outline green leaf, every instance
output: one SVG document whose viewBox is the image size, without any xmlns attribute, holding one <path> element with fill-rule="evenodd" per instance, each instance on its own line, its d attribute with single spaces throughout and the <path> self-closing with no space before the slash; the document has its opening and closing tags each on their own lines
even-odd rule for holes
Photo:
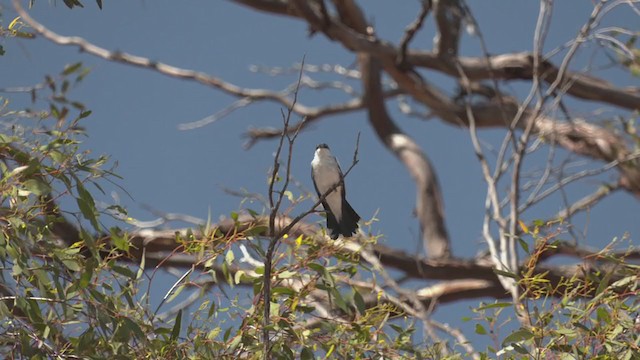
<svg viewBox="0 0 640 360">
<path fill-rule="evenodd" d="M 92 111 L 90 110 L 85 110 L 87 111 L 82 111 L 79 116 L 79 119 L 82 119 L 87 117 L 91 115 L 92 113 Z"/>
<path fill-rule="evenodd" d="M 63 0 L 63 1 L 67 7 L 71 9 L 75 6 L 77 6 L 83 8 L 84 6 L 77 0 Z"/>
<path fill-rule="evenodd" d="M 272 294 L 275 295 L 279 294 L 283 294 L 291 296 L 295 295 L 297 293 L 293 289 L 285 287 L 274 287 L 272 290 Z"/>
<path fill-rule="evenodd" d="M 20 16 L 14 18 L 9 24 L 7 28 L 7 29 L 12 30 L 14 30 L 14 26 L 15 28 L 17 24 L 21 23 L 20 20 Z"/>
<path fill-rule="evenodd" d="M 312 350 L 307 347 L 303 347 L 300 353 L 300 360 L 311 360 L 315 359 L 315 357 Z"/>
<path fill-rule="evenodd" d="M 499 303 L 495 303 L 481 306 L 476 309 L 477 311 L 481 311 L 494 308 L 502 308 L 511 307 L 512 305 L 513 304 L 509 303 L 497 302 Z"/>
<path fill-rule="evenodd" d="M 514 332 L 508 336 L 503 340 L 502 345 L 503 347 L 509 344 L 514 345 L 514 343 L 520 342 L 521 341 L 530 339 L 534 337 L 534 334 L 530 331 L 526 329 L 521 329 Z"/>
<path fill-rule="evenodd" d="M 232 250 L 228 250 L 226 254 L 225 255 L 225 263 L 229 265 L 231 265 L 235 259 L 235 258 L 234 254 Z"/>
<path fill-rule="evenodd" d="M 28 179 L 23 184 L 27 191 L 34 194 L 38 196 L 45 195 L 50 193 L 52 189 L 48 184 L 43 181 L 39 179 Z"/>
<path fill-rule="evenodd" d="M 50 104 L 50 112 L 53 118 L 60 119 L 60 112 L 57 107 L 53 104 Z"/>
<path fill-rule="evenodd" d="M 290 271 L 289 270 L 285 270 L 281 272 L 277 275 L 277 278 L 282 279 L 287 279 L 292 277 L 298 273 Z"/>
<path fill-rule="evenodd" d="M 476 324 L 475 329 L 475 333 L 481 335 L 486 335 L 487 333 L 486 329 L 480 324 Z"/>
<path fill-rule="evenodd" d="M 15 137 L 0 133 L 0 144 L 8 144 L 18 139 Z"/>
<path fill-rule="evenodd" d="M 637 280 L 637 275 L 631 275 L 633 276 L 628 276 L 621 279 L 611 284 L 612 289 L 621 290 L 626 289 L 627 287 L 635 285 L 635 283 Z M 632 268 L 634 267 L 630 266 L 628 266 Z"/>
<path fill-rule="evenodd" d="M 82 271 L 79 283 L 78 284 L 78 288 L 83 289 L 87 287 L 90 283 L 91 279 L 92 279 L 94 270 L 97 265 L 97 261 L 92 257 L 87 259 L 85 263 L 84 271 Z"/>
<path fill-rule="evenodd" d="M 137 280 L 141 279 L 144 273 L 144 270 L 146 266 L 146 260 L 145 251 L 143 248 L 143 252 L 141 257 L 140 264 L 136 273 L 135 280 Z"/>
<path fill-rule="evenodd" d="M 330 290 L 331 295 L 332 295 L 336 305 L 343 311 L 348 314 L 352 312 L 350 310 L 347 305 L 347 304 L 344 299 L 340 293 L 336 288 L 332 287 Z"/>
<path fill-rule="evenodd" d="M 530 254 L 528 244 L 526 241 L 520 238 L 518 238 L 518 241 L 522 249 L 528 254 Z"/>
<path fill-rule="evenodd" d="M 54 162 L 58 164 L 62 164 L 67 157 L 62 153 L 58 151 L 54 150 L 53 150 L 48 153 L 48 154 Z"/>
<path fill-rule="evenodd" d="M 533 221 L 534 226 L 539 227 L 541 227 L 545 225 L 545 221 L 540 219 L 537 219 Z"/>
<path fill-rule="evenodd" d="M 81 269 L 81 267 L 78 261 L 74 259 L 61 259 L 62 263 L 70 270 L 74 271 L 75 272 L 79 272 Z"/>
<path fill-rule="evenodd" d="M 601 281 L 600 281 L 596 290 L 596 296 L 600 294 L 607 289 L 610 280 L 613 274 L 612 272 L 607 272 Z"/>
<path fill-rule="evenodd" d="M 125 267 L 117 265 L 114 265 L 111 267 L 113 271 L 122 275 L 130 279 L 135 279 L 135 274 L 127 267 Z"/>
<path fill-rule="evenodd" d="M 215 340 L 221 331 L 221 329 L 220 327 L 216 327 L 210 331 L 209 332 L 206 337 L 209 340 Z"/>
<path fill-rule="evenodd" d="M 515 343 L 511 344 L 511 345 L 514 349 L 517 352 L 521 354 L 526 355 L 529 353 L 528 350 L 519 344 Z"/>
<path fill-rule="evenodd" d="M 230 327 L 228 327 L 223 336 L 223 341 L 228 341 L 229 337 L 230 337 L 232 328 Z"/>
<path fill-rule="evenodd" d="M 176 341 L 179 337 L 181 327 L 182 313 L 182 309 L 180 309 L 177 314 L 175 321 L 174 327 L 173 327 L 171 335 L 171 339 L 172 341 Z"/>
<path fill-rule="evenodd" d="M 240 343 L 242 339 L 243 338 L 239 335 L 236 335 L 228 345 L 228 349 L 232 350 L 232 351 L 236 349 L 236 348 Z"/>
<path fill-rule="evenodd" d="M 562 335 L 564 335 L 570 337 L 574 337 L 578 335 L 577 330 L 564 327 L 561 327 L 557 329 L 556 328 L 555 333 Z"/>
<path fill-rule="evenodd" d="M 145 337 L 145 333 L 142 330 L 137 323 L 128 318 L 125 317 L 122 325 L 128 332 L 130 335 L 131 333 L 135 334 L 135 337 L 129 336 L 127 337 L 127 341 L 137 338 L 139 339 Z"/>
<path fill-rule="evenodd" d="M 515 279 L 517 280 L 518 279 L 517 275 L 512 272 L 499 270 L 500 269 L 493 269 L 494 273 L 495 273 L 500 276 L 503 276 Z"/>
<path fill-rule="evenodd" d="M 265 226 L 257 225 L 251 228 L 246 231 L 246 234 L 250 236 L 260 236 L 266 234 L 267 234 L 268 226 Z"/>
<path fill-rule="evenodd" d="M 116 249 L 126 252 L 128 252 L 130 243 L 128 238 L 125 233 L 122 237 L 119 233 L 119 229 L 112 227 L 110 230 L 111 236 L 111 240 Z"/>
<path fill-rule="evenodd" d="M 259 215 L 259 213 L 254 210 L 247 208 L 246 210 L 252 217 L 257 218 Z"/>
<path fill-rule="evenodd" d="M 78 70 L 82 66 L 82 62 L 79 62 L 69 65 L 68 64 L 62 72 L 61 75 L 65 76 L 70 74 Z"/>
<path fill-rule="evenodd" d="M 245 273 L 243 270 L 240 270 L 236 272 L 234 276 L 234 284 L 239 285 L 242 279 L 242 276 L 246 274 Z"/>
<path fill-rule="evenodd" d="M 62 93 L 66 93 L 68 91 L 69 87 L 70 84 L 68 80 L 64 80 L 62 85 L 61 90 Z"/>
<path fill-rule="evenodd" d="M 354 296 L 353 298 L 356 308 L 360 314 L 364 314 L 366 310 L 366 305 L 364 300 L 360 293 L 356 290 L 354 288 Z"/>
<path fill-rule="evenodd" d="M 91 195 L 82 184 L 79 180 L 76 184 L 78 194 L 77 203 L 80 210 L 84 218 L 90 221 L 95 230 L 100 231 L 100 226 L 97 217 L 97 211 L 93 197 Z"/>
<path fill-rule="evenodd" d="M 596 311 L 598 320 L 608 323 L 610 322 L 610 317 L 608 312 L 605 308 L 601 307 L 599 307 Z"/>
<path fill-rule="evenodd" d="M 212 301 L 208 311 L 207 316 L 208 318 L 212 318 L 210 317 L 213 316 L 216 310 L 216 306 L 215 302 Z"/>
</svg>

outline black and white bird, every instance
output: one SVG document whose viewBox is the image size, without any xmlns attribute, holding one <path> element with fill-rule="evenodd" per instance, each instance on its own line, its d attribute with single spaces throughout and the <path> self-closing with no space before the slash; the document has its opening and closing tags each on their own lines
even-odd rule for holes
<svg viewBox="0 0 640 360">
<path fill-rule="evenodd" d="M 328 194 L 322 203 L 326 213 L 327 223 L 327 228 L 331 231 L 330 235 L 332 239 L 336 239 L 341 235 L 348 237 L 352 236 L 356 231 L 360 217 L 346 200 L 346 194 L 344 182 L 335 188 L 335 190 Z M 312 171 L 312 177 L 317 194 L 320 197 L 343 179 L 343 175 L 339 165 L 336 159 L 331 153 L 327 144 L 319 144 L 316 148 L 314 157 L 311 163 Z"/>
</svg>

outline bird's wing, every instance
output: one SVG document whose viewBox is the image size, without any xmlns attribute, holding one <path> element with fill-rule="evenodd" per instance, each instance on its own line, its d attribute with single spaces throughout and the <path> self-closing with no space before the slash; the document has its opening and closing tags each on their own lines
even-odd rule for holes
<svg viewBox="0 0 640 360">
<path fill-rule="evenodd" d="M 314 186 L 319 198 L 322 194 L 320 192 L 316 183 L 316 181 L 313 167 L 312 166 L 311 172 L 311 176 Z"/>
<path fill-rule="evenodd" d="M 339 174 L 339 178 L 342 184 L 339 186 L 338 186 L 342 198 L 345 199 L 346 195 L 346 189 L 343 172 L 342 171 L 339 163 L 337 159 L 333 158 L 335 159 L 336 166 L 337 164 Z"/>
</svg>

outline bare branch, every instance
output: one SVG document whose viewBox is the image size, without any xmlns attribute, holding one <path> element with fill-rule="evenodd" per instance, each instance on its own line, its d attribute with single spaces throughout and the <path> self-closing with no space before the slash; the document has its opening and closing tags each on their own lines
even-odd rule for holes
<svg viewBox="0 0 640 360">
<path fill-rule="evenodd" d="M 299 87 L 303 72 L 304 64 L 304 56 L 298 79 L 297 86 L 294 91 L 294 96 L 292 106 L 287 109 L 287 114 L 283 116 L 283 122 L 284 128 L 281 135 L 274 159 L 272 172 L 268 190 L 268 195 L 270 208 L 269 225 L 269 235 L 270 239 L 265 258 L 264 269 L 263 292 L 263 310 L 264 314 L 262 331 L 263 333 L 264 354 L 265 360 L 270 360 L 270 340 L 269 335 L 271 299 L 271 279 L 273 255 L 281 235 L 276 236 L 275 229 L 275 222 L 291 178 L 291 164 L 293 153 L 293 147 L 298 131 L 296 131 L 293 137 L 290 137 L 287 130 L 292 114 L 292 109 L 297 101 Z M 288 141 L 288 154 L 285 172 L 285 179 L 281 188 L 277 192 L 278 194 L 277 199 L 274 203 L 274 186 L 279 175 L 280 157 L 285 137 Z"/>
<path fill-rule="evenodd" d="M 537 111 L 522 107 L 516 99 L 504 96 L 484 102 L 471 104 L 477 128 L 495 126 L 504 127 L 510 122 L 506 120 L 521 119 L 515 124 L 520 128 L 525 129 L 533 122 L 532 133 L 556 138 L 557 143 L 571 151 L 599 159 L 611 161 L 620 156 L 625 157 L 630 153 L 624 141 L 611 132 L 595 125 L 577 121 L 570 124 L 562 123 L 548 116 L 535 116 Z M 370 53 L 381 61 L 384 70 L 396 81 L 400 88 L 428 107 L 443 120 L 457 126 L 468 126 L 469 120 L 465 106 L 456 103 L 446 95 L 409 71 L 404 71 L 396 66 L 393 46 L 372 36 L 360 34 L 335 21 L 326 26 L 318 14 L 302 0 L 294 0 L 298 12 L 313 26 L 323 30 L 329 38 L 339 41 L 347 48 L 364 53 Z M 624 175 L 625 184 L 630 191 L 640 190 L 640 168 L 636 165 L 619 166 Z M 593 138 L 585 133 L 598 134 L 596 144 Z M 561 81 L 558 86 L 571 85 Z M 640 102 L 636 102 L 633 108 L 637 107 Z M 572 131 L 571 137 L 567 132 Z M 608 156 L 604 156 L 608 149 Z"/>
<path fill-rule="evenodd" d="M 478 81 L 495 78 L 501 80 L 532 80 L 534 75 L 534 56 L 529 52 L 495 55 L 488 57 L 488 61 L 483 58 L 473 57 L 458 57 L 457 59 L 464 72 L 470 80 Z M 604 80 L 589 75 L 571 71 L 565 71 L 561 86 L 566 86 L 566 93 L 578 98 L 606 103 L 631 110 L 640 109 L 640 87 L 618 88 Z M 439 71 L 454 77 L 458 77 L 455 67 L 449 61 L 439 58 L 435 53 L 420 51 L 410 52 L 407 56 L 407 61 L 413 65 Z M 544 59 L 539 59 L 541 79 L 550 84 L 559 77 L 559 69 L 549 61 Z"/>
<path fill-rule="evenodd" d="M 377 61 L 367 54 L 359 54 L 359 60 L 360 68 L 363 75 L 363 84 L 370 123 L 383 143 L 403 162 L 417 183 L 417 203 L 416 207 L 426 253 L 430 258 L 446 258 L 450 256 L 450 243 L 444 222 L 443 207 L 439 186 L 433 169 L 429 161 L 415 141 L 405 134 L 394 124 L 387 111 L 383 100 L 380 76 L 380 68 Z M 362 13 L 355 3 L 351 1 L 343 1 L 344 8 L 340 15 L 342 19 L 347 18 L 351 20 L 342 22 L 358 25 L 354 29 L 360 32 L 367 32 L 367 26 Z M 304 7 L 305 3 L 296 6 Z"/>
<path fill-rule="evenodd" d="M 465 349 L 467 353 L 471 355 L 474 360 L 478 360 L 481 359 L 480 355 L 476 352 L 471 343 L 466 337 L 459 329 L 451 327 L 448 323 L 442 323 L 432 320 L 430 320 L 431 325 L 444 332 L 456 339 L 457 343 Z"/>
<path fill-rule="evenodd" d="M 437 56 L 445 58 L 455 57 L 458 52 L 458 47 L 461 34 L 460 32 L 462 19 L 464 15 L 464 10 L 460 3 L 460 0 L 434 0 L 434 11 L 438 32 L 434 38 L 434 42 Z"/>
<path fill-rule="evenodd" d="M 406 28 L 403 36 L 400 42 L 400 50 L 398 58 L 398 63 L 402 65 L 406 60 L 407 49 L 409 44 L 417 33 L 422 27 L 426 18 L 430 11 L 432 6 L 432 0 L 421 0 L 421 9 L 415 20 Z"/>
<path fill-rule="evenodd" d="M 593 193 L 584 197 L 583 198 L 567 207 L 558 213 L 555 217 L 561 219 L 568 218 L 580 211 L 583 211 L 594 206 L 594 205 L 607 196 L 611 195 L 611 194 L 620 189 L 620 184 L 603 184 Z"/>
<path fill-rule="evenodd" d="M 492 262 L 484 260 L 459 260 L 455 259 L 441 260 L 433 260 L 421 259 L 420 254 L 408 254 L 403 251 L 376 244 L 373 248 L 374 254 L 385 267 L 392 267 L 415 279 L 444 280 L 450 280 L 454 278 L 463 278 L 489 280 L 495 279 L 495 273 L 491 270 Z M 197 230 L 189 229 L 170 229 L 164 230 L 142 229 L 130 234 L 130 241 L 133 248 L 130 254 L 135 260 L 140 257 L 142 248 L 146 247 L 147 255 L 175 253 L 181 246 L 175 236 L 184 237 L 190 233 L 198 240 L 202 239 L 204 235 Z M 257 227 L 265 229 L 258 233 L 252 231 L 250 237 L 266 237 L 268 233 L 268 216 L 253 216 L 241 213 L 236 222 L 232 219 L 226 219 L 210 226 L 224 236 L 234 236 L 240 240 L 245 239 L 249 235 L 243 235 L 249 230 Z M 319 234 L 320 228 L 316 225 L 299 221 L 291 227 L 293 219 L 285 216 L 279 215 L 275 223 L 275 233 L 287 233 L 291 239 L 300 236 L 310 237 L 322 244 L 336 244 Z M 170 258 L 166 265 L 178 267 L 186 266 L 191 267 L 194 259 L 185 253 L 185 257 L 173 263 Z M 355 242 L 341 241 L 341 249 L 347 253 L 355 253 L 363 246 Z M 630 252 L 625 250 L 612 252 L 613 257 L 640 258 L 640 249 L 635 249 Z M 598 253 L 584 248 L 580 253 L 576 253 L 576 257 L 592 256 Z M 106 235 L 101 239 L 108 243 L 110 238 Z M 464 239 L 462 240 L 471 244 L 472 240 Z"/>
<path fill-rule="evenodd" d="M 401 160 L 416 182 L 417 194 L 416 211 L 420 225 L 425 252 L 429 258 L 446 258 L 450 256 L 450 242 L 444 221 L 444 209 L 441 192 L 434 170 L 429 160 L 420 147 L 411 137 L 401 131 L 393 122 L 386 110 L 384 103 L 380 98 L 380 75 L 376 60 L 362 54 L 360 61 L 364 74 L 363 83 L 369 97 L 369 120 L 381 141 Z"/>
<path fill-rule="evenodd" d="M 529 53 L 509 53 L 489 57 L 489 64 L 484 57 L 457 57 L 458 61 L 464 72 L 471 80 L 500 79 L 506 80 L 519 79 L 529 80 L 533 79 L 534 63 L 533 56 Z M 561 87 L 566 88 L 566 93 L 579 98 L 611 104 L 632 110 L 640 109 L 640 88 L 635 87 L 623 88 L 617 88 L 602 79 L 566 70 L 562 79 Z M 343 25 L 334 22 L 331 26 L 325 27 L 328 36 L 332 39 L 336 39 L 349 49 L 359 52 L 369 53 L 383 60 L 385 64 L 396 64 L 395 59 L 399 51 L 391 43 L 375 38 L 368 34 L 365 36 L 349 30 Z M 454 77 L 458 77 L 459 73 L 455 66 L 449 60 L 441 58 L 435 52 L 411 50 L 407 54 L 407 63 L 416 66 L 436 70 Z M 558 79 L 559 69 L 546 59 L 540 59 L 542 79 L 550 84 Z M 320 24 L 319 19 L 311 12 L 304 13 L 291 11 L 289 15 L 301 17 L 308 21 L 315 26 Z M 233 0 L 248 5 L 254 2 Z"/>
<path fill-rule="evenodd" d="M 364 109 L 366 108 L 366 104 L 362 96 L 351 100 L 345 103 L 339 104 L 333 104 L 321 107 L 313 108 L 309 108 L 307 112 L 303 113 L 295 112 L 304 116 L 306 120 L 290 125 L 288 129 L 288 133 L 292 133 L 296 131 L 301 131 L 318 120 L 325 117 L 340 114 L 344 114 Z M 282 134 L 283 129 L 269 128 L 254 128 L 247 131 L 245 136 L 249 139 L 245 145 L 246 148 L 251 148 L 257 141 L 275 138 Z M 402 93 L 399 89 L 394 89 L 384 93 L 384 99 L 392 98 Z"/>
</svg>

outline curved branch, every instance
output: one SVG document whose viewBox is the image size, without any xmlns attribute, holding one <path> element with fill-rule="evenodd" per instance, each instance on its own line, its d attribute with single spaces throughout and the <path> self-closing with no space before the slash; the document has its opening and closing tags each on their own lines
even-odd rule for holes
<svg viewBox="0 0 640 360">
<path fill-rule="evenodd" d="M 404 164 L 416 183 L 417 191 L 417 199 L 416 210 L 419 221 L 425 252 L 428 257 L 434 259 L 447 258 L 451 256 L 449 235 L 446 230 L 441 192 L 434 170 L 428 158 L 417 143 L 395 125 L 386 108 L 382 91 L 381 76 L 381 71 L 378 61 L 368 54 L 359 54 L 358 59 L 362 75 L 362 80 L 370 124 L 374 129 L 378 137 L 393 154 Z M 358 31 L 363 32 L 367 31 L 368 26 L 364 20 L 364 16 L 356 4 L 351 1 L 343 1 L 344 8 L 337 7 L 343 22 L 351 24 Z"/>
<path fill-rule="evenodd" d="M 416 214 L 419 220 L 425 252 L 429 258 L 448 258 L 451 254 L 449 237 L 445 226 L 442 196 L 435 172 L 429 160 L 420 147 L 413 139 L 398 128 L 390 117 L 380 96 L 380 71 L 376 60 L 367 55 L 360 55 L 360 64 L 363 74 L 363 84 L 368 94 L 369 120 L 379 138 L 403 163 L 416 182 L 417 192 Z"/>
<path fill-rule="evenodd" d="M 534 72 L 534 59 L 533 54 L 526 52 L 496 55 L 487 57 L 457 57 L 457 61 L 468 79 L 474 81 L 486 80 L 494 78 L 501 80 L 532 80 Z M 640 87 L 619 88 L 602 79 L 577 72 L 565 71 L 561 86 L 568 94 L 582 99 L 601 102 L 632 110 L 640 109 Z M 407 55 L 407 62 L 415 66 L 438 71 L 456 78 L 460 78 L 460 73 L 452 62 L 428 51 L 410 51 Z M 550 84 L 555 81 L 559 73 L 559 68 L 548 60 L 540 59 L 540 67 L 539 72 L 542 80 Z"/>
<path fill-rule="evenodd" d="M 324 31 L 330 39 L 338 41 L 350 50 L 373 55 L 378 59 L 387 73 L 396 81 L 400 88 L 430 108 L 438 116 L 445 121 L 458 126 L 469 126 L 469 115 L 473 116 L 476 127 L 508 127 L 512 119 L 521 119 L 516 125 L 523 129 L 530 128 L 531 133 L 551 138 L 566 149 L 575 153 L 606 161 L 620 161 L 618 168 L 622 175 L 623 185 L 631 191 L 640 193 L 640 165 L 636 162 L 627 160 L 631 152 L 627 147 L 623 139 L 606 129 L 583 121 L 574 121 L 570 123 L 562 123 L 550 117 L 541 115 L 529 108 L 522 109 L 516 98 L 505 96 L 498 96 L 479 103 L 472 104 L 469 109 L 462 104 L 457 103 L 439 90 L 427 83 L 414 72 L 398 68 L 395 59 L 395 49 L 390 45 L 370 35 L 360 34 L 346 27 L 342 23 L 334 21 L 327 25 L 317 13 L 303 1 L 295 0 L 298 10 L 311 25 Z M 640 101 L 635 106 L 640 109 Z"/>
<path fill-rule="evenodd" d="M 333 104 L 325 106 L 313 108 L 309 108 L 306 113 L 302 113 L 296 112 L 300 115 L 306 117 L 303 121 L 290 125 L 286 131 L 290 134 L 303 129 L 320 119 L 326 117 L 341 114 L 346 114 L 367 108 L 363 97 L 358 97 L 344 103 L 338 104 Z M 257 142 L 261 140 L 276 138 L 282 135 L 283 129 L 275 128 L 254 128 L 249 130 L 244 134 L 249 139 L 245 147 L 250 148 Z M 402 90 L 394 89 L 384 93 L 383 98 L 387 99 L 402 94 Z"/>
<path fill-rule="evenodd" d="M 430 260 L 418 255 L 380 245 L 374 245 L 370 251 L 387 271 L 394 269 L 402 273 L 405 279 L 455 281 L 450 287 L 444 284 L 424 288 L 418 292 L 422 301 L 429 298 L 450 301 L 488 296 L 499 298 L 507 295 L 499 282 L 492 262 L 486 259 L 446 259 Z M 138 263 L 144 253 L 147 257 L 147 265 L 154 264 L 168 267 L 197 268 L 204 268 L 197 255 L 179 253 L 182 247 L 181 238 L 191 235 L 194 241 L 210 241 L 199 231 L 191 229 L 177 229 L 159 230 L 145 229 L 130 234 L 130 240 L 133 246 L 128 259 L 121 259 Z M 579 259 L 598 259 L 601 266 L 591 265 L 588 271 L 582 265 L 566 266 L 548 265 L 537 263 L 531 275 L 545 276 L 552 289 L 564 285 L 570 278 L 584 279 L 608 264 L 617 265 L 615 258 L 640 259 L 640 249 L 635 249 L 611 252 L 604 256 L 601 251 L 561 243 L 545 249 L 538 259 L 545 260 L 558 255 L 570 256 Z M 221 234 L 222 238 L 215 240 L 224 243 L 233 239 L 238 240 L 263 236 L 268 234 L 268 216 L 253 216 L 246 214 L 240 214 L 237 220 L 229 219 L 211 225 L 212 231 Z M 353 257 L 361 253 L 362 245 L 354 241 L 347 240 L 333 241 L 322 235 L 319 227 L 313 224 L 298 222 L 289 232 L 289 239 L 294 239 L 300 235 L 309 237 L 320 244 L 337 248 L 346 256 Z M 292 218 L 280 215 L 275 222 L 275 232 L 280 233 L 291 224 Z M 530 271 L 529 265 L 526 261 L 520 265 L 522 270 Z M 110 239 L 106 235 L 102 240 L 108 243 Z M 286 244 L 291 240 L 282 240 Z"/>
<path fill-rule="evenodd" d="M 445 60 L 457 56 L 460 37 L 461 24 L 463 15 L 463 10 L 458 0 L 434 1 L 434 8 L 435 18 L 438 31 L 435 36 L 434 41 L 437 55 Z"/>
<path fill-rule="evenodd" d="M 640 87 L 619 88 L 602 79 L 571 71 L 564 71 L 560 86 L 568 94 L 582 99 L 596 101 L 617 106 L 631 110 L 640 110 Z M 534 72 L 534 59 L 531 53 L 526 52 L 495 55 L 487 58 L 483 57 L 456 57 L 467 77 L 471 80 L 501 79 L 506 80 L 518 79 L 525 80 L 532 80 Z M 313 12 L 307 13 L 288 11 L 286 15 L 302 18 L 318 29 L 322 29 L 330 39 L 338 40 L 347 48 L 356 52 L 364 52 L 385 60 L 391 60 L 391 65 L 399 52 L 398 48 L 389 42 L 382 40 L 368 34 L 364 35 L 352 30 L 338 22 L 331 22 L 328 27 Z M 435 70 L 460 79 L 460 73 L 455 64 L 448 58 L 440 57 L 438 53 L 432 51 L 416 50 L 409 50 L 406 54 L 406 64 Z M 556 80 L 559 73 L 559 68 L 546 59 L 540 59 L 542 79 L 550 84 Z M 278 7 L 279 11 L 270 11 L 260 5 L 272 1 L 249 0 L 233 0 L 234 2 L 276 14 L 283 15 L 282 8 Z M 278 0 L 279 5 L 284 3 Z"/>
<path fill-rule="evenodd" d="M 111 61 L 155 71 L 161 74 L 175 78 L 194 81 L 201 84 L 212 87 L 239 98 L 244 102 L 253 102 L 267 100 L 278 103 L 287 108 L 292 108 L 293 112 L 302 116 L 317 116 L 323 112 L 331 112 L 321 107 L 308 107 L 299 103 L 294 103 L 289 97 L 291 91 L 276 91 L 265 89 L 244 88 L 198 71 L 182 68 L 159 62 L 143 57 L 118 51 L 112 51 L 98 46 L 80 37 L 69 37 L 60 35 L 49 29 L 31 17 L 22 7 L 19 0 L 14 0 L 13 5 L 23 21 L 33 28 L 38 34 L 58 45 L 78 47 L 81 51 L 106 60 Z M 335 109 L 333 113 L 340 112 L 340 109 Z"/>
</svg>

